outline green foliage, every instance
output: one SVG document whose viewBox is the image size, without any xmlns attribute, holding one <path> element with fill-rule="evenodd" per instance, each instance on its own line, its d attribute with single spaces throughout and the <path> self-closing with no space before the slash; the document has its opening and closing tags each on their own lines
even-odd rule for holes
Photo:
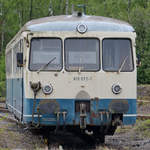
<svg viewBox="0 0 150 150">
<path fill-rule="evenodd" d="M 4 51 L 0 56 L 0 97 L 6 96 L 5 95 L 5 88 L 6 90 L 5 85 L 5 62 Z"/>
<path fill-rule="evenodd" d="M 150 1 L 146 0 L 68 0 L 68 7 L 69 7 L 68 11 L 70 15 L 72 12 L 72 5 L 85 4 L 87 5 L 86 11 L 88 15 L 96 15 L 100 16 L 111 17 L 129 22 L 135 29 L 137 34 L 137 44 L 136 46 L 137 50 L 137 54 L 140 54 L 142 63 L 141 67 L 138 68 L 138 83 L 146 84 L 150 84 L 150 25 Z M 28 21 L 32 19 L 43 17 L 50 15 L 58 15 L 65 14 L 66 10 L 66 4 L 67 0 L 1 0 L 0 3 L 0 50 L 4 49 L 6 45 L 24 24 Z M 5 90 L 5 77 L 4 54 L 1 54 L 0 59 L 0 97 L 2 94 Z M 76 9 L 78 7 L 73 7 Z"/>
</svg>

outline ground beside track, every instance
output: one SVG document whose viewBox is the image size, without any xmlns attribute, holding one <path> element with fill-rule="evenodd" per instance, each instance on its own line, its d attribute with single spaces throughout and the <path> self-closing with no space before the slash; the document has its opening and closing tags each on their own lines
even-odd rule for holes
<svg viewBox="0 0 150 150">
<path fill-rule="evenodd" d="M 135 126 L 134 127 L 130 126 L 121 128 L 118 128 L 117 131 L 114 136 L 106 136 L 106 140 L 104 145 L 98 145 L 94 143 L 93 139 L 89 140 L 87 140 L 83 139 L 78 136 L 71 133 L 66 133 L 64 134 L 63 132 L 56 135 L 52 133 L 49 139 L 49 149 L 54 150 L 83 150 L 87 149 L 92 150 L 150 150 L 150 120 L 145 120 L 139 119 L 141 120 L 137 120 L 137 122 Z M 0 149 L 8 149 L 6 150 L 13 149 L 48 149 L 48 142 L 46 138 L 42 136 L 45 131 L 44 130 L 38 131 L 29 130 L 25 130 L 25 127 L 16 124 L 16 122 L 9 120 L 5 119 L 5 117 L 0 117 Z M 138 92 L 140 103 L 139 101 L 138 108 L 138 113 L 143 114 L 150 114 L 150 86 L 141 86 L 138 88 Z M 1 112 L 0 110 L 0 114 L 9 118 L 13 118 L 10 113 L 6 112 Z M 3 105 L 2 108 L 4 104 L 0 104 Z"/>
</svg>

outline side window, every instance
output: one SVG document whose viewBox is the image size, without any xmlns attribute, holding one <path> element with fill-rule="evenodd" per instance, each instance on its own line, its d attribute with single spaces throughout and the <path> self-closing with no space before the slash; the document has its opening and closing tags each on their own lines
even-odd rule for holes
<svg viewBox="0 0 150 150">
<path fill-rule="evenodd" d="M 12 50 L 10 50 L 6 55 L 6 71 L 7 75 L 11 75 L 12 71 Z"/>
</svg>

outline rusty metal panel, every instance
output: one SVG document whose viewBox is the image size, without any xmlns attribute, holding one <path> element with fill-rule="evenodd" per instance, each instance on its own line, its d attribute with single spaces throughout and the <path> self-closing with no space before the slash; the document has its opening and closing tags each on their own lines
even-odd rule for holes
<svg viewBox="0 0 150 150">
<path fill-rule="evenodd" d="M 59 111 L 60 109 L 60 107 L 57 101 L 55 100 L 44 100 L 40 101 L 40 102 L 38 106 L 39 110 L 40 110 L 40 114 L 53 114 Z"/>
<path fill-rule="evenodd" d="M 127 100 L 112 100 L 109 105 L 109 111 L 113 113 L 124 113 L 128 112 L 129 108 L 129 105 Z"/>
</svg>

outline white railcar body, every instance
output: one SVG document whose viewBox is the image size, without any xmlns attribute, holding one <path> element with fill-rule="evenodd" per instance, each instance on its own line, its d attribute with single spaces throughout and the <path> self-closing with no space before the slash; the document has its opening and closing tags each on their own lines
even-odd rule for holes
<svg viewBox="0 0 150 150">
<path fill-rule="evenodd" d="M 136 120 L 136 87 L 137 83 L 136 60 L 136 46 L 135 41 L 136 35 L 132 26 L 125 22 L 113 19 L 103 17 L 87 16 L 79 16 L 71 15 L 69 16 L 60 16 L 38 19 L 28 22 L 20 31 L 7 46 L 6 51 L 6 67 L 7 89 L 7 106 L 15 115 L 20 120 L 24 123 L 31 123 L 43 125 L 57 126 L 57 121 L 61 125 L 75 125 L 80 125 L 81 128 L 85 128 L 89 126 L 97 126 L 101 127 L 112 126 L 116 126 L 118 117 L 123 124 L 134 124 Z M 23 53 L 23 63 L 21 67 L 17 67 L 18 63 L 16 59 L 18 53 Z M 50 94 L 44 93 L 42 89 L 49 91 L 52 87 Z M 50 87 L 45 87 L 46 85 L 50 85 Z M 93 46 L 89 45 L 90 41 Z M 106 133 L 109 134 L 110 130 Z M 47 62 L 52 60 L 53 62 Z M 81 117 L 85 115 L 87 117 Z"/>
</svg>

